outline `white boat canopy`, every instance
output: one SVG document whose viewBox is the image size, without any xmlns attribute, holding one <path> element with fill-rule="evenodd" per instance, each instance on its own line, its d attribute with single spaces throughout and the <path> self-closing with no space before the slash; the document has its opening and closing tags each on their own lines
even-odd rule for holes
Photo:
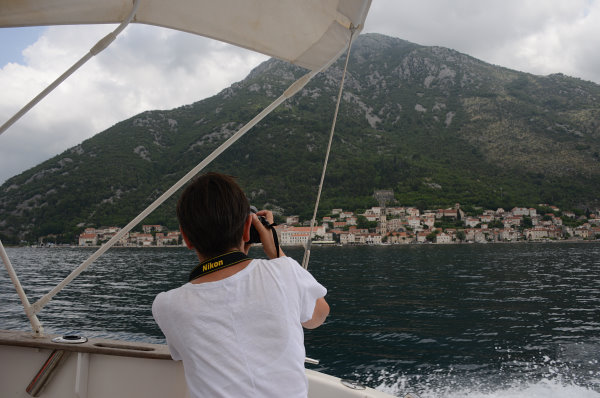
<svg viewBox="0 0 600 398">
<path fill-rule="evenodd" d="M 157 0 L 141 0 L 132 22 L 166 27 L 211 38 L 272 56 L 311 70 L 320 69 L 343 53 L 350 39 L 350 26 L 363 27 L 371 0 Z M 132 9 L 133 0 L 0 0 L 0 27 L 15 27 L 49 25 L 95 24 L 118 23 L 126 20 Z"/>
</svg>

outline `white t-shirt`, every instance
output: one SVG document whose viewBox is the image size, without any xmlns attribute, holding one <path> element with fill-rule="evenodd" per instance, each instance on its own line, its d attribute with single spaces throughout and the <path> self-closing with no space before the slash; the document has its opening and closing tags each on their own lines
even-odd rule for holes
<svg viewBox="0 0 600 398">
<path fill-rule="evenodd" d="M 183 361 L 187 384 L 192 397 L 290 397 L 307 397 L 308 388 L 304 368 L 305 350 L 302 323 L 311 319 L 317 299 L 325 296 L 327 290 L 294 260 L 288 257 L 281 257 L 273 260 L 254 260 L 243 270 L 223 280 L 198 284 L 188 283 L 178 288 L 156 295 L 152 309 L 154 318 L 166 337 L 173 359 Z"/>
</svg>

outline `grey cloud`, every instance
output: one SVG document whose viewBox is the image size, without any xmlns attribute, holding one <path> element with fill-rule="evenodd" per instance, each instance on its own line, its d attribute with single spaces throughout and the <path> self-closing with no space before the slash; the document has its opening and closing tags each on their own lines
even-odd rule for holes
<svg viewBox="0 0 600 398">
<path fill-rule="evenodd" d="M 0 184 L 13 175 L 73 146 L 119 121 L 148 109 L 167 109 L 193 102 L 214 94 L 243 77 L 256 65 L 267 57 L 187 34 L 154 27 L 132 26 L 113 45 L 89 62 L 8 131 L 0 137 Z M 19 100 L 20 105 L 25 103 L 46 85 L 91 48 L 111 27 L 60 27 L 49 29 L 43 37 L 26 51 L 27 64 L 14 70 L 0 70 L 0 81 L 19 82 L 0 95 L 0 119 L 6 120 L 18 109 L 14 102 L 20 84 L 32 87 L 31 80 L 37 81 L 28 97 Z M 16 158 L 12 153 L 20 153 Z"/>
<path fill-rule="evenodd" d="M 415 3 L 402 0 L 374 0 L 365 27 L 367 31 L 383 33 L 424 45 L 435 45 L 448 47 L 492 63 L 536 74 L 544 74 L 561 71 L 570 75 L 600 82 L 599 72 L 588 65 L 596 63 L 587 56 L 578 56 L 584 47 L 598 48 L 600 41 L 599 3 L 586 0 L 575 0 L 567 2 L 560 0 L 548 0 L 541 2 L 534 0 L 445 0 L 423 0 Z M 572 65 L 566 65 L 565 54 L 573 53 Z M 563 41 L 554 41 L 554 35 L 558 36 Z M 584 51 L 591 56 L 592 52 Z"/>
</svg>

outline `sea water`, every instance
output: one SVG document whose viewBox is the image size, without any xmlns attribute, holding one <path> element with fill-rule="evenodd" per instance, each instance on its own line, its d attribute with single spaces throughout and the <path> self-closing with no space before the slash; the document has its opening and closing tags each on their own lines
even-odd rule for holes
<svg viewBox="0 0 600 398">
<path fill-rule="evenodd" d="M 348 378 L 401 397 L 410 391 L 423 398 L 517 398 L 600 397 L 600 243 L 517 244 L 324 247 L 313 248 L 309 269 L 327 289 L 331 313 L 323 327 L 305 332 L 306 355 L 320 360 L 320 364 L 310 368 L 340 377 Z M 151 317 L 151 303 L 156 293 L 181 285 L 197 261 L 192 253 L 182 248 L 122 249 L 109 251 L 54 298 L 38 316 L 48 333 L 78 333 L 88 336 L 161 343 L 165 340 Z M 37 300 L 93 252 L 88 248 L 9 248 L 8 253 L 31 301 Z M 29 325 L 6 272 L 0 272 L 0 329 L 28 329 Z M 286 253 L 300 261 L 303 253 L 301 249 L 287 248 Z M 253 249 L 251 255 L 260 256 L 260 249 Z"/>
</svg>

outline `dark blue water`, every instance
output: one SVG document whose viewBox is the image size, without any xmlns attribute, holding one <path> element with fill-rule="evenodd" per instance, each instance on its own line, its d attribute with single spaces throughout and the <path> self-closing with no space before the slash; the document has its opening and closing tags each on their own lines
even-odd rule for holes
<svg viewBox="0 0 600 398">
<path fill-rule="evenodd" d="M 309 270 L 330 290 L 327 297 L 332 313 L 322 328 L 306 332 L 307 355 L 322 362 L 315 369 L 341 377 L 349 377 L 398 396 L 414 390 L 422 397 L 514 398 L 521 397 L 600 397 L 600 243 L 559 244 L 434 245 L 391 247 L 328 247 L 313 249 Z M 179 249 L 113 249 L 52 300 L 39 316 L 47 332 L 56 333 L 77 332 L 89 336 L 153 342 L 165 342 L 152 318 L 150 308 L 155 294 L 182 284 L 196 259 L 188 250 Z M 45 249 L 20 248 L 7 250 L 31 300 L 35 301 L 92 253 L 89 249 L 67 248 Z M 3 269 L 0 273 L 0 329 L 28 329 L 29 325 L 6 273 Z M 300 260 L 303 253 L 298 249 L 286 249 L 288 255 Z"/>
</svg>

